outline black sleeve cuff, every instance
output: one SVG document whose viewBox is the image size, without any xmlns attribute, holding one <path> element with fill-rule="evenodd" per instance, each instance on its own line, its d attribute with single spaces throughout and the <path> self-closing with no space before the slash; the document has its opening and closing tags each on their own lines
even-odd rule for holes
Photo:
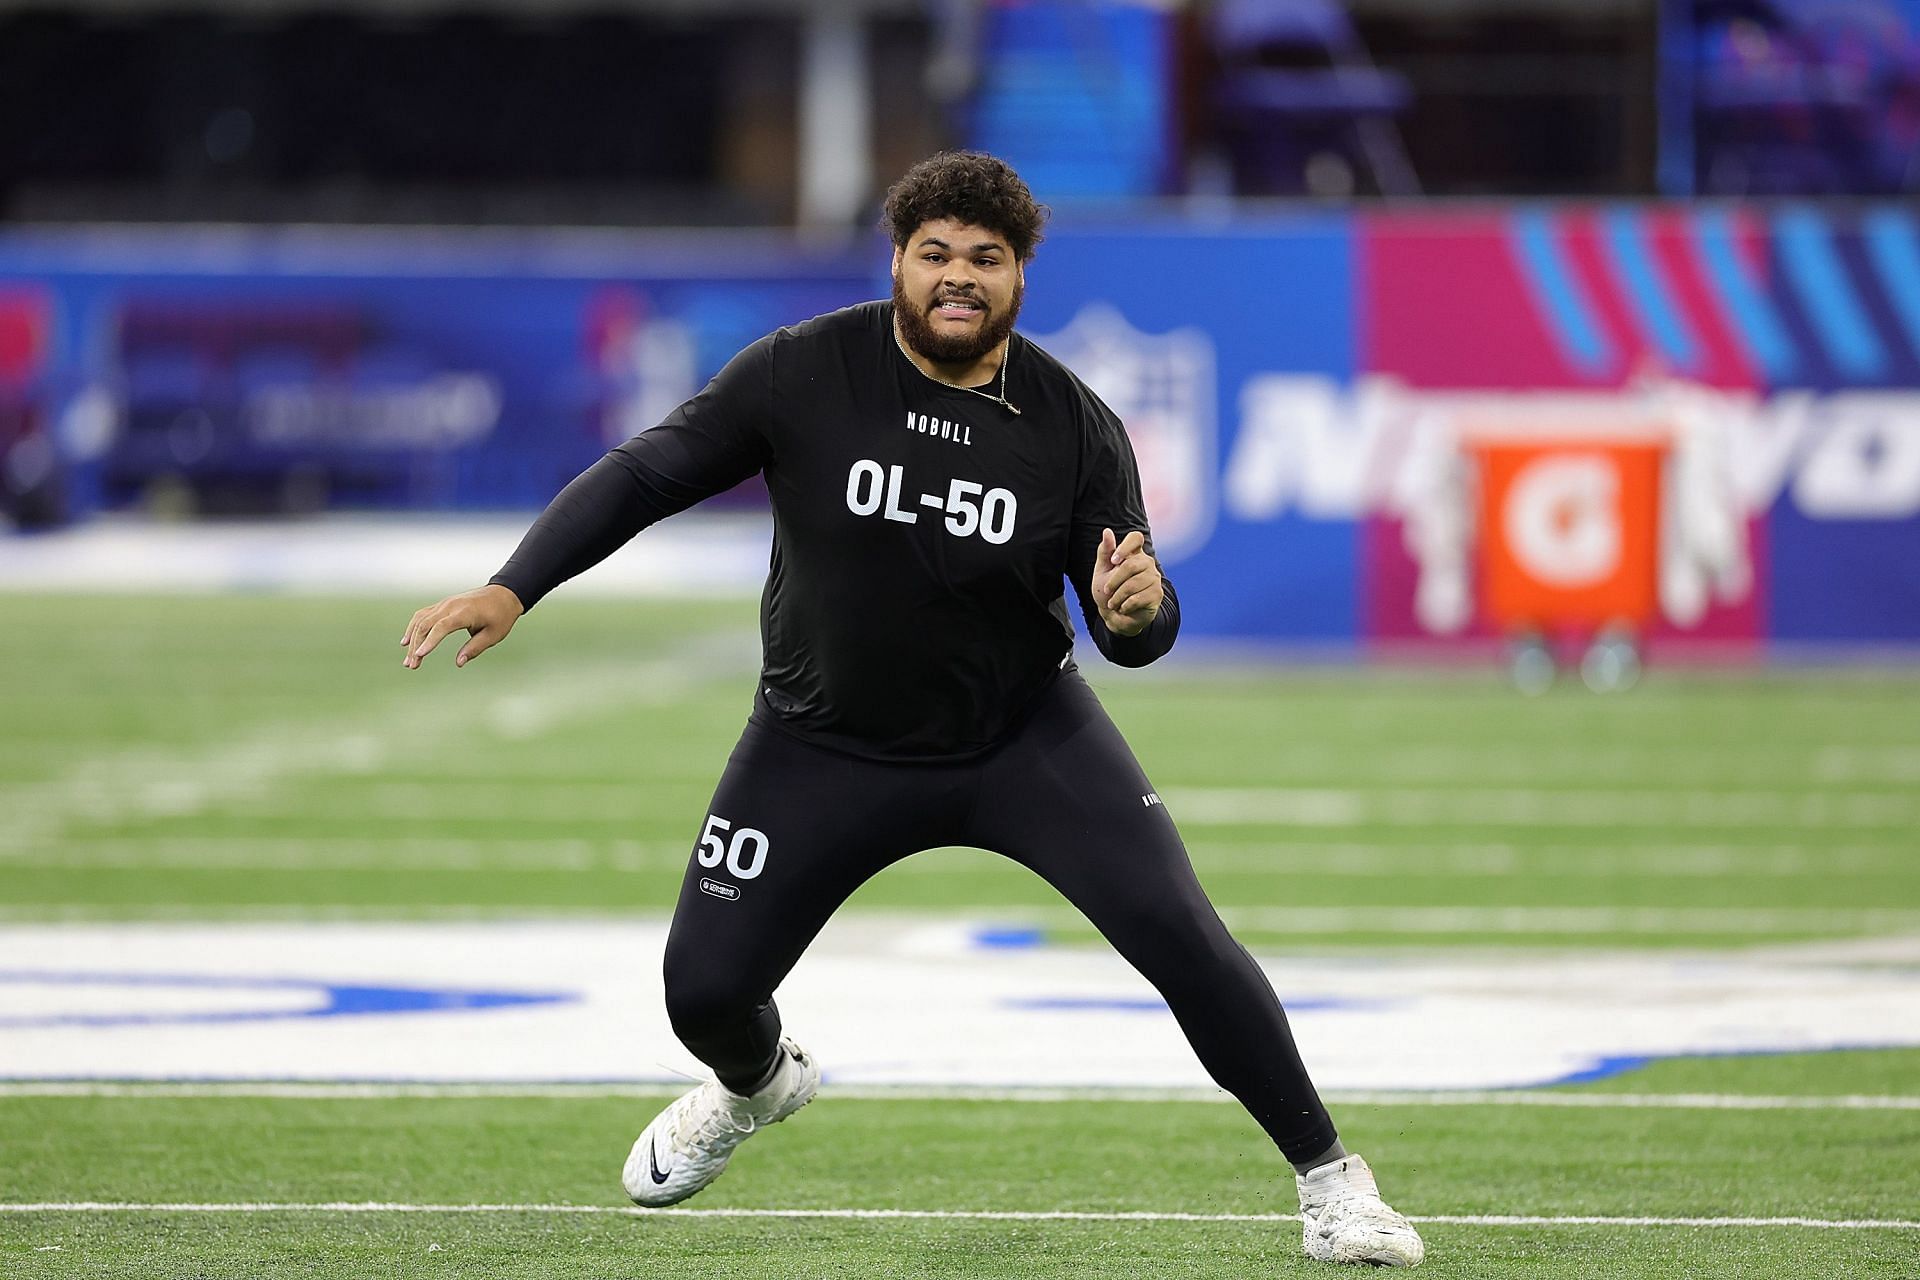
<svg viewBox="0 0 1920 1280">
<path fill-rule="evenodd" d="M 1123 636 L 1110 631 L 1101 620 L 1097 610 L 1092 610 L 1087 620 L 1089 632 L 1106 660 L 1123 667 L 1136 668 L 1150 664 L 1171 649 L 1177 637 L 1180 622 L 1178 598 L 1171 581 L 1163 578 L 1163 601 L 1153 620 L 1137 635 Z"/>
<path fill-rule="evenodd" d="M 504 570 L 488 579 L 488 585 L 501 585 L 513 593 L 521 605 L 523 615 L 532 608 L 540 597 L 530 586 L 510 575 Z"/>
</svg>

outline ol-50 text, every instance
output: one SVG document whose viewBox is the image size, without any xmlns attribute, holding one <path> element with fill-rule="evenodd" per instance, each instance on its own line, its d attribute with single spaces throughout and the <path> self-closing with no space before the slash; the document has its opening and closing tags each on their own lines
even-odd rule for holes
<svg viewBox="0 0 1920 1280">
<path fill-rule="evenodd" d="M 946 531 L 961 538 L 976 534 L 991 544 L 1005 544 L 1012 536 L 1017 515 L 1017 499 L 1007 488 L 986 488 L 978 482 L 953 478 L 944 496 L 922 492 L 909 499 L 915 505 L 944 513 Z M 872 460 L 858 460 L 850 468 L 846 492 L 847 507 L 856 516 L 882 515 L 885 519 L 908 524 L 918 523 L 919 513 L 907 504 L 903 466 L 884 467 Z"/>
</svg>

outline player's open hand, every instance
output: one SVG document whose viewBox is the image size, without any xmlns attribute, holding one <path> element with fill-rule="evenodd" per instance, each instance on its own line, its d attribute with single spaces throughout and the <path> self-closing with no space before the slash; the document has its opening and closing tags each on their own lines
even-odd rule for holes
<svg viewBox="0 0 1920 1280">
<path fill-rule="evenodd" d="M 464 630 L 470 637 L 456 655 L 455 666 L 462 666 L 504 638 L 525 610 L 517 596 L 506 587 L 492 584 L 444 599 L 415 613 L 400 643 L 408 648 L 402 665 L 416 669 L 447 635 Z"/>
<path fill-rule="evenodd" d="M 1164 597 L 1162 579 L 1157 562 L 1145 549 L 1145 534 L 1134 530 L 1117 542 L 1113 529 L 1104 529 L 1092 574 L 1091 589 L 1101 620 L 1111 632 L 1125 636 L 1135 635 L 1144 630 L 1158 612 Z"/>
</svg>

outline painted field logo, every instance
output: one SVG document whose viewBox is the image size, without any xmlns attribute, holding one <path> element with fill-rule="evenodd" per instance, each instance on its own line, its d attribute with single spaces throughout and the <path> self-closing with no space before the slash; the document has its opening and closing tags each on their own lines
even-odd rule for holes
<svg viewBox="0 0 1920 1280">
<path fill-rule="evenodd" d="M 0 1081 L 188 1081 L 612 1083 L 662 1079 L 649 1064 L 676 1041 L 663 1002 L 635 998 L 634 974 L 659 973 L 669 931 L 665 920 L 115 924 L 111 970 L 102 970 L 98 927 L 10 922 L 0 937 Z M 1920 912 L 1910 908 L 1558 906 L 1246 908 L 1228 922 L 1298 932 L 1375 928 L 1410 937 L 1452 933 L 1658 936 L 1683 932 L 1740 940 L 1854 932 L 1853 942 L 1714 951 L 1584 950 L 1535 954 L 1525 965 L 1489 955 L 1267 957 L 1261 966 L 1286 1003 L 1322 1089 L 1499 1089 L 1601 1078 L 1665 1057 L 1920 1047 Z M 845 1084 L 1168 1088 L 1213 1088 L 1161 999 L 1115 952 L 1046 943 L 1046 928 L 950 916 L 829 930 L 781 989 L 792 1007 L 835 1027 L 837 1078 Z M 744 893 L 744 885 L 708 878 L 701 889 Z M 1125 1044 L 1125 1054 L 1088 1053 L 1103 1043 Z"/>
<path fill-rule="evenodd" d="M 740 896 L 741 891 L 738 887 L 708 878 L 703 878 L 700 882 L 701 891 L 715 897 L 730 901 L 737 900 Z"/>
<path fill-rule="evenodd" d="M 1092 303 L 1080 310 L 1063 330 L 1034 339 L 1077 374 L 1123 421 L 1136 454 L 1156 552 L 1163 561 L 1174 562 L 1204 546 L 1215 522 L 1215 481 L 1218 469 L 1216 427 L 1217 382 L 1214 341 L 1200 328 L 1183 328 L 1161 335 L 1136 330 L 1112 304 Z"/>
</svg>

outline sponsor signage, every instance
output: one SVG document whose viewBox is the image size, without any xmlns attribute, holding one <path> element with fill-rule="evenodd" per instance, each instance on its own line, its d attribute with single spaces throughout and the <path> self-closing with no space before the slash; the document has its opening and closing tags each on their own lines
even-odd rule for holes
<svg viewBox="0 0 1920 1280">
<path fill-rule="evenodd" d="M 1193 632 L 1278 641 L 1347 640 L 1392 648 L 1497 639 L 1528 618 L 1577 633 L 1616 620 L 1635 620 L 1656 648 L 1701 644 L 1720 654 L 1798 640 L 1920 643 L 1920 577 L 1892 569 L 1920 559 L 1920 216 L 1907 209 L 1508 206 L 1476 211 L 1289 218 L 1200 229 L 1184 225 L 1056 228 L 1030 278 L 1030 327 L 1073 367 L 1111 365 L 1074 337 L 1097 316 L 1150 366 L 1175 335 L 1212 358 L 1214 411 L 1166 412 L 1181 399 L 1109 375 L 1106 393 L 1153 456 L 1171 433 L 1220 459 L 1206 483 L 1147 488 L 1154 522 L 1210 530 L 1203 545 L 1175 539 L 1167 556 Z M 1531 462 L 1468 440 L 1491 421 L 1523 452 L 1530 437 L 1545 453 Z M 1658 460 L 1618 439 L 1651 430 L 1671 441 Z M 1514 602 L 1523 581 L 1549 594 Z M 1567 454 L 1567 442 L 1585 436 L 1592 449 Z"/>
<path fill-rule="evenodd" d="M 1205 225 L 1149 216 L 1058 218 L 1030 269 L 1022 329 L 1078 371 L 1129 425 L 1160 553 L 1180 588 L 1188 635 L 1366 649 L 1492 642 L 1512 626 L 1503 573 L 1550 588 L 1648 569 L 1633 600 L 1651 647 L 1697 644 L 1763 655 L 1773 642 L 1920 643 L 1920 366 L 1920 216 L 1904 206 L 1506 206 L 1441 211 L 1243 216 Z M 57 446 L 75 513 L 143 501 L 158 478 L 185 479 L 210 507 L 230 491 L 299 494 L 327 505 L 438 510 L 536 508 L 609 445 L 655 422 L 751 340 L 782 324 L 885 292 L 883 245 L 823 257 L 770 236 L 572 238 L 558 233 L 354 233 L 209 241 L 203 232 L 0 235 L 0 298 L 32 298 L 33 324 L 0 325 L 0 365 L 32 369 L 30 409 Z M 1601 441 L 1592 451 L 1508 475 L 1472 439 L 1491 423 L 1514 436 Z M 1665 433 L 1657 474 L 1606 450 L 1623 430 Z M 1551 621 L 1574 630 L 1593 625 L 1591 611 L 1559 609 Z M 753 484 L 721 502 L 757 502 Z"/>
</svg>

